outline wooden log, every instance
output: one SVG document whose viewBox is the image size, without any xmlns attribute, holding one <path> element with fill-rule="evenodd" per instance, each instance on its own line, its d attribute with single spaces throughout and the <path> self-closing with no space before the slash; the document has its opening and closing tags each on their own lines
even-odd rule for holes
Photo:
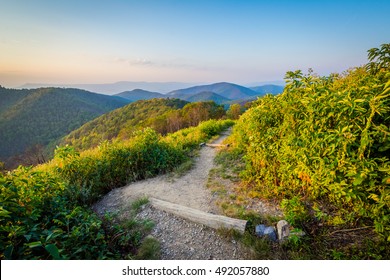
<svg viewBox="0 0 390 280">
<path fill-rule="evenodd" d="M 180 217 L 191 221 L 197 223 L 205 225 L 211 228 L 217 229 L 221 228 L 234 229 L 240 232 L 240 233 L 244 233 L 248 221 L 227 217 L 225 216 L 212 214 L 195 209 L 161 200 L 153 198 L 149 198 L 149 202 L 156 208 L 173 214 Z"/>
<path fill-rule="evenodd" d="M 229 147 L 229 145 L 221 144 L 205 144 L 206 146 L 211 147 Z"/>
</svg>

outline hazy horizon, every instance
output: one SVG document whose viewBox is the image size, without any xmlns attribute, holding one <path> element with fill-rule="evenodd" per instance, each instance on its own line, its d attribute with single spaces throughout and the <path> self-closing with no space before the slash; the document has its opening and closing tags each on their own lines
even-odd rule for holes
<svg viewBox="0 0 390 280">
<path fill-rule="evenodd" d="M 339 72 L 367 63 L 367 50 L 388 42 L 390 35 L 390 18 L 387 14 L 390 9 L 390 1 L 272 1 L 166 1 L 126 1 L 122 0 L 100 1 L 29 1 L 25 0 L 11 1 L 0 0 L 1 7 L 0 14 L 0 85 L 7 87 L 19 87 L 27 83 L 58 84 L 106 84 L 120 81 L 175 82 L 198 84 L 209 84 L 223 81 L 244 85 L 267 81 L 281 81 L 287 71 L 300 69 L 304 71 L 311 67 L 320 75 L 327 75 L 334 72 Z"/>
<path fill-rule="evenodd" d="M 142 82 L 130 81 L 119 81 L 119 82 L 103 84 L 54 84 L 34 83 L 30 83 L 17 87 L 12 87 L 18 89 L 33 89 L 45 87 L 52 87 L 75 88 L 81 89 L 93 92 L 102 94 L 111 95 L 121 93 L 125 91 L 130 91 L 138 89 L 144 90 L 152 92 L 156 92 L 164 94 L 177 90 L 198 86 L 210 85 L 212 83 L 196 83 L 174 82 L 148 82 L 140 81 Z M 257 82 L 245 84 L 239 84 L 240 86 L 249 87 L 256 87 L 266 85 L 271 85 L 284 86 L 286 82 L 282 81 L 265 81 L 261 82 Z M 216 83 L 224 82 L 231 83 L 228 81 L 220 81 Z"/>
</svg>

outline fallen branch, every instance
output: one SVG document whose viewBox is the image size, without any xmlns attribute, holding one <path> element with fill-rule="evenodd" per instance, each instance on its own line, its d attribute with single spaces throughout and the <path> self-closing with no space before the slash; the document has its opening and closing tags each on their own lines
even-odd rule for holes
<svg viewBox="0 0 390 280">
<path fill-rule="evenodd" d="M 350 229 L 345 229 L 337 230 L 328 234 L 328 236 L 330 236 L 336 233 L 344 232 L 348 232 L 360 230 L 371 228 L 373 228 L 373 226 L 367 226 L 363 227 Z"/>
</svg>

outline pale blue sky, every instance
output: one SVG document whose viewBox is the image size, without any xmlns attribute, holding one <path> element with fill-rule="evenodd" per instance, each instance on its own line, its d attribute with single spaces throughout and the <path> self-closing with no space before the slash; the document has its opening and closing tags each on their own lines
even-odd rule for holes
<svg viewBox="0 0 390 280">
<path fill-rule="evenodd" d="M 119 81 L 144 81 L 215 82 L 224 81 L 244 84 L 263 81 L 282 80 L 286 71 L 300 69 L 305 71 L 310 67 L 322 75 L 345 70 L 365 63 L 368 49 L 390 41 L 390 1 L 261 1 L 184 0 L 178 1 L 128 1 L 111 0 L 107 1 L 57 0 L 0 0 L 0 85 L 10 87 L 19 86 L 25 83 L 107 83 Z"/>
</svg>

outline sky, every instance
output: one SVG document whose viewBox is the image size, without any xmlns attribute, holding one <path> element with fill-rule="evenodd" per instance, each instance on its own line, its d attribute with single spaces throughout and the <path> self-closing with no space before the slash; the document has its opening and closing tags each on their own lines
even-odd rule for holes
<svg viewBox="0 0 390 280">
<path fill-rule="evenodd" d="M 66 84 L 89 83 L 109 83 L 124 81 L 214 83 L 223 81 L 244 84 L 268 81 L 283 80 L 286 71 L 302 69 L 305 73 L 309 67 L 321 76 L 344 71 L 351 67 L 360 66 L 367 62 L 367 50 L 390 42 L 390 0 L 352 1 L 276 1 L 182 0 L 178 1 L 124 0 L 93 1 L 87 0 L 0 0 L 0 85 L 7 87 L 17 87 L 27 83 Z"/>
</svg>

